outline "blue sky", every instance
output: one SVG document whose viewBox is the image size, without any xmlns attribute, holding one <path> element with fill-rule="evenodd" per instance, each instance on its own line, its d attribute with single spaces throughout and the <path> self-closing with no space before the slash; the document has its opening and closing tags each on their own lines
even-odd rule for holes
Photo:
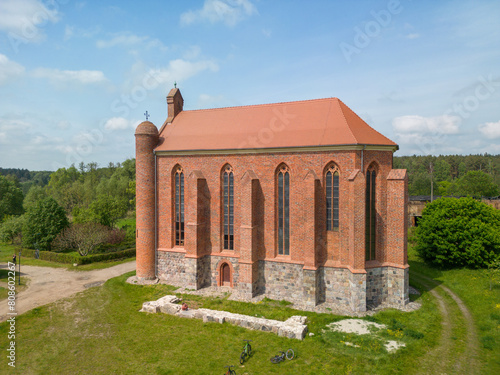
<svg viewBox="0 0 500 375">
<path fill-rule="evenodd" d="M 134 128 L 142 121 L 146 110 L 151 114 L 150 120 L 160 127 L 166 118 L 166 95 L 176 81 L 183 94 L 185 110 L 338 97 L 373 127 L 399 144 L 397 155 L 436 154 L 500 153 L 500 1 L 422 1 L 412 0 L 356 1 L 231 0 L 148 1 L 0 0 L 0 166 L 44 170 L 51 170 L 93 160 L 102 166 L 134 157 Z"/>
</svg>

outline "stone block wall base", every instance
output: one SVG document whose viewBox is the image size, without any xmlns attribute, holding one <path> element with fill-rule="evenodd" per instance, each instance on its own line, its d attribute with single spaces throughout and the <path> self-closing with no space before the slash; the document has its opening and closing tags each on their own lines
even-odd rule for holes
<svg viewBox="0 0 500 375">
<path fill-rule="evenodd" d="M 394 305 L 400 306 L 402 307 L 409 303 L 409 268 L 404 269 L 389 267 L 387 267 L 387 282 L 388 286 L 387 297 L 387 303 Z"/>
<path fill-rule="evenodd" d="M 369 269 L 367 275 L 367 304 L 372 307 L 374 307 L 385 304 L 397 307 L 404 307 L 409 301 L 409 268 L 404 269 L 392 267 L 380 267 L 378 268 Z"/>
<path fill-rule="evenodd" d="M 359 312 L 365 312 L 367 308 L 366 307 L 366 274 L 350 273 L 349 279 L 350 289 L 350 298 L 351 310 Z"/>
<path fill-rule="evenodd" d="M 237 289 L 238 293 L 238 294 L 241 298 L 245 300 L 249 300 L 253 298 L 255 294 L 253 290 L 254 289 L 252 283 L 246 283 L 240 282 Z"/>
<path fill-rule="evenodd" d="M 303 269 L 303 302 L 308 306 L 314 307 L 318 304 L 319 290 L 320 290 L 319 285 L 318 270 L 313 270 Z"/>
</svg>

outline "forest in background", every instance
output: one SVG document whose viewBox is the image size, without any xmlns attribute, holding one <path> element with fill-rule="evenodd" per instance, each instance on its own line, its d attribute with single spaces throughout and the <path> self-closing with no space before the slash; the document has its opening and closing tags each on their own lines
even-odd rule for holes
<svg viewBox="0 0 500 375">
<path fill-rule="evenodd" d="M 10 169 L 0 168 L 0 241 L 22 242 L 27 247 L 39 246 L 43 250 L 51 250 L 53 244 L 60 244 L 59 248 L 76 249 L 83 256 L 105 243 L 120 243 L 126 236 L 134 239 L 135 226 L 124 230 L 117 230 L 116 225 L 117 221 L 128 216 L 134 218 L 135 204 L 135 159 L 128 159 L 121 163 L 110 163 L 104 168 L 94 162 L 86 164 L 80 163 L 78 167 L 61 168 L 54 172 L 42 171 L 29 171 L 25 169 Z"/>
<path fill-rule="evenodd" d="M 431 185 L 434 195 L 447 196 L 454 196 L 497 197 L 500 192 L 500 155 L 481 154 L 483 155 L 451 155 L 429 156 L 394 156 L 393 169 L 407 169 L 409 178 L 409 196 L 424 195 L 431 195 Z"/>
<path fill-rule="evenodd" d="M 30 171 L 26 169 L 0 168 L 0 176 L 5 176 L 0 184 L 0 223 L 4 216 L 21 214 L 31 205 L 43 198 L 52 197 L 62 207 L 70 218 L 81 221 L 100 205 L 113 211 L 112 216 L 106 224 L 111 224 L 131 211 L 135 210 L 135 159 L 128 159 L 121 163 L 110 163 L 102 168 L 95 162 L 60 169 L 54 172 L 48 171 Z M 407 169 L 409 178 L 409 196 L 430 195 L 432 186 L 434 195 L 444 195 L 461 196 L 466 195 L 492 197 L 500 195 L 500 155 L 478 155 L 394 156 L 393 169 Z M 7 193 L 10 189 L 19 189 L 22 195 L 18 192 L 13 207 L 7 208 L 7 204 L 1 202 L 7 196 L 12 196 L 13 192 Z"/>
</svg>

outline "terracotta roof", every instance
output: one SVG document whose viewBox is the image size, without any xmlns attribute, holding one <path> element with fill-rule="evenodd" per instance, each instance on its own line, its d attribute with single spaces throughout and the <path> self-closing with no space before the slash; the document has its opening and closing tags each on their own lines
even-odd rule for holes
<svg viewBox="0 0 500 375">
<path fill-rule="evenodd" d="M 397 146 L 394 142 L 373 129 L 340 100 L 336 98 L 259 105 L 185 111 L 180 112 L 171 123 L 164 126 L 160 134 L 164 141 L 156 148 L 156 151 L 221 150 L 268 148 L 277 148 L 340 145 L 380 145 Z"/>
</svg>

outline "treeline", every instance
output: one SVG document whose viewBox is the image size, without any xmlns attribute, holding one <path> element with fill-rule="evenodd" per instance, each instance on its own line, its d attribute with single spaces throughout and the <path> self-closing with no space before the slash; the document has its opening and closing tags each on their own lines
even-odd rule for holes
<svg viewBox="0 0 500 375">
<path fill-rule="evenodd" d="M 33 247 L 35 243 L 43 249 L 50 249 L 54 240 L 60 244 L 70 247 L 82 247 L 82 243 L 76 244 L 77 237 L 81 238 L 80 242 L 87 241 L 98 232 L 107 232 L 106 236 L 98 237 L 101 244 L 113 237 L 112 242 L 116 243 L 119 236 L 113 229 L 118 219 L 123 218 L 135 210 L 135 159 L 130 159 L 120 163 L 110 163 L 105 167 L 101 167 L 96 163 L 81 164 L 77 167 L 61 168 L 54 172 L 32 172 L 22 169 L 1 169 L 0 182 L 0 239 L 4 241 L 19 239 L 26 247 Z M 66 238 L 59 233 L 66 232 Z M 8 173 L 5 177 L 2 173 Z"/>
<path fill-rule="evenodd" d="M 431 195 L 431 185 L 434 195 L 457 196 L 497 197 L 500 192 L 500 155 L 483 154 L 485 155 L 451 155 L 429 156 L 395 156 L 393 164 L 395 169 L 407 169 L 409 178 L 409 195 Z"/>
<path fill-rule="evenodd" d="M 8 178 L 19 183 L 20 188 L 25 196 L 33 184 L 34 185 L 39 186 L 43 186 L 47 185 L 50 179 L 50 175 L 54 172 L 48 171 L 30 171 L 26 169 L 8 168 L 0 168 L 0 175 L 6 176 Z"/>
</svg>

